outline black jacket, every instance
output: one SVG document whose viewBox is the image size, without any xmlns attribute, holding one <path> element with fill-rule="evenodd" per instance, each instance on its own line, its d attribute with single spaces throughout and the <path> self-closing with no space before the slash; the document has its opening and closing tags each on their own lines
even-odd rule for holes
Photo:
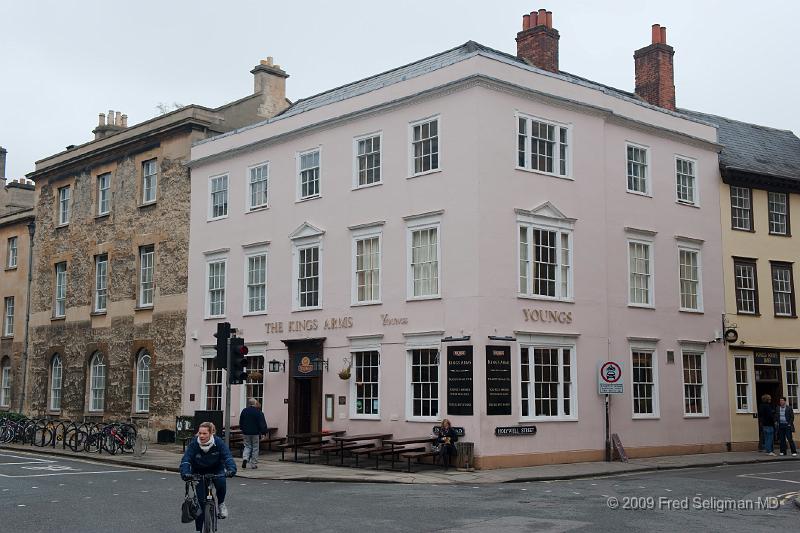
<svg viewBox="0 0 800 533">
<path fill-rule="evenodd" d="M 441 428 L 439 431 L 439 435 L 435 442 L 442 444 L 446 444 L 446 437 L 450 437 L 449 445 L 453 445 L 458 441 L 458 436 L 455 430 L 451 427 L 449 428 Z"/>
<path fill-rule="evenodd" d="M 794 414 L 792 408 L 787 403 L 785 406 L 785 417 L 790 428 L 793 428 L 794 424 L 793 425 L 794 419 Z M 780 423 L 780 413 L 779 411 L 780 407 L 775 407 L 775 419 L 776 423 Z"/>
<path fill-rule="evenodd" d="M 763 403 L 759 405 L 758 412 L 759 423 L 762 427 L 766 426 L 769 427 L 774 427 L 776 419 L 775 410 L 772 404 Z"/>
<path fill-rule="evenodd" d="M 257 408 L 252 406 L 249 406 L 242 410 L 239 420 L 239 425 L 243 435 L 266 435 L 268 431 L 268 427 L 263 412 Z"/>
<path fill-rule="evenodd" d="M 236 465 L 232 457 L 230 450 L 225 444 L 223 440 L 216 436 L 212 436 L 215 444 L 208 452 L 203 452 L 198 441 L 198 437 L 194 437 L 190 442 L 186 449 L 180 465 L 180 471 L 181 475 L 199 474 L 221 474 L 227 470 L 233 474 L 237 472 Z"/>
</svg>

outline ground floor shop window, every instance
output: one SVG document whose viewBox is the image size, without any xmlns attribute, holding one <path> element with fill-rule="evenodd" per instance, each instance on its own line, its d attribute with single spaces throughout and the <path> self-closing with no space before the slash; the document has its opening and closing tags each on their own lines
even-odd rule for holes
<svg viewBox="0 0 800 533">
<path fill-rule="evenodd" d="M 632 378 L 633 400 L 633 413 L 635 417 L 650 417 L 657 416 L 658 408 L 655 356 L 653 351 L 637 349 L 632 351 Z"/>
<path fill-rule="evenodd" d="M 575 389 L 573 385 L 574 347 L 529 346 L 521 348 L 521 412 L 523 418 L 575 418 L 574 408 L 573 410 Z"/>
<path fill-rule="evenodd" d="M 737 412 L 751 412 L 750 401 L 750 384 L 748 364 L 748 360 L 747 356 L 734 356 L 734 364 L 736 388 L 736 408 Z"/>
<path fill-rule="evenodd" d="M 247 379 L 245 383 L 245 393 L 247 399 L 252 398 L 256 399 L 263 406 L 264 392 L 264 356 L 251 356 L 246 358 L 247 372 Z"/>
<path fill-rule="evenodd" d="M 704 354 L 699 352 L 685 351 L 682 356 L 683 366 L 684 399 L 685 415 L 707 415 L 706 400 L 706 388 L 704 364 Z"/>
<path fill-rule="evenodd" d="M 412 349 L 409 353 L 411 368 L 410 396 L 411 403 L 409 416 L 416 418 L 427 418 L 436 419 L 439 415 L 439 351 L 435 349 Z"/>
<path fill-rule="evenodd" d="M 222 410 L 222 393 L 223 373 L 222 368 L 217 368 L 214 359 L 204 359 L 204 378 L 205 410 Z"/>
<path fill-rule="evenodd" d="M 352 352 L 353 372 L 354 378 L 352 382 L 352 399 L 354 407 L 354 415 L 358 417 L 379 417 L 379 374 L 380 356 L 378 352 L 374 351 Z"/>
<path fill-rule="evenodd" d="M 11 393 L 11 374 L 10 359 L 6 356 L 0 365 L 0 407 L 10 407 Z"/>
<path fill-rule="evenodd" d="M 800 409 L 800 406 L 798 400 L 798 358 L 786 358 L 786 376 L 787 398 L 787 404 L 794 410 Z"/>
</svg>

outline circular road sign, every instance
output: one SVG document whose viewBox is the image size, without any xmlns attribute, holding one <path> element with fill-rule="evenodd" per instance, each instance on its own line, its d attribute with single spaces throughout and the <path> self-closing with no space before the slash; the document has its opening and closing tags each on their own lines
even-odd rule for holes
<svg viewBox="0 0 800 533">
<path fill-rule="evenodd" d="M 602 380 L 607 383 L 615 383 L 619 381 L 622 376 L 622 371 L 620 365 L 614 362 L 610 361 L 603 364 L 600 369 L 600 375 Z"/>
</svg>

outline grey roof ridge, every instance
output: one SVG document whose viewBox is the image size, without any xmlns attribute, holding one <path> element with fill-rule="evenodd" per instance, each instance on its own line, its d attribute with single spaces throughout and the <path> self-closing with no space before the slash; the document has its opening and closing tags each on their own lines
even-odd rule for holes
<svg viewBox="0 0 800 533">
<path fill-rule="evenodd" d="M 299 104 L 332 92 L 392 73 L 455 51 L 461 49 L 466 52 L 462 57 L 452 63 L 438 67 L 436 70 L 479 55 L 549 77 L 555 78 L 601 92 L 615 98 L 683 119 L 710 126 L 716 126 L 706 121 L 651 104 L 639 98 L 634 94 L 563 71 L 556 73 L 538 68 L 515 56 L 479 43 L 470 39 L 465 43 L 449 49 L 383 72 L 341 85 L 337 87 L 297 100 L 289 107 L 273 117 L 226 132 L 219 135 L 196 141 L 192 146 L 198 146 L 287 118 L 286 114 Z"/>
<path fill-rule="evenodd" d="M 749 126 L 752 126 L 767 130 L 785 133 L 790 133 L 796 135 L 792 130 L 772 127 L 736 119 L 720 115 L 682 108 L 678 110 L 682 112 L 694 113 L 708 117 L 719 118 L 728 121 Z M 713 122 L 709 124 L 716 125 Z"/>
</svg>

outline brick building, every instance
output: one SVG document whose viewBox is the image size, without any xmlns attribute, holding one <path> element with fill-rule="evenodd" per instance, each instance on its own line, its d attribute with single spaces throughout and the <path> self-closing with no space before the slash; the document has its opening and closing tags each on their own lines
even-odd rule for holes
<svg viewBox="0 0 800 533">
<path fill-rule="evenodd" d="M 113 111 L 100 115 L 94 140 L 38 161 L 29 177 L 36 182 L 37 210 L 41 217 L 35 241 L 36 249 L 30 323 L 31 345 L 26 413 L 74 419 L 115 420 L 131 418 L 149 429 L 174 428 L 175 415 L 179 413 L 186 309 L 190 182 L 187 164 L 192 143 L 263 119 L 289 105 L 285 98 L 285 73 L 268 59 L 253 69 L 256 84 L 253 94 L 215 109 L 191 105 L 129 127 L 126 116 Z"/>
</svg>

